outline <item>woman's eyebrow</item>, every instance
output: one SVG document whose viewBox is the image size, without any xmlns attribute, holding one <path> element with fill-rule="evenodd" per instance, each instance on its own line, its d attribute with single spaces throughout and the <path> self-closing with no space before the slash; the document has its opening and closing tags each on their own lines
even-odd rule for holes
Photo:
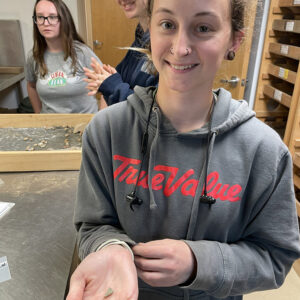
<svg viewBox="0 0 300 300">
<path fill-rule="evenodd" d="M 164 13 L 173 14 L 171 15 L 175 14 L 170 10 L 166 8 L 161 8 L 157 9 L 155 12 L 154 10 L 154 14 L 160 13 Z"/>
<path fill-rule="evenodd" d="M 210 16 L 219 18 L 218 17 L 218 15 L 211 11 L 201 11 L 203 12 L 199 12 L 194 15 L 194 17 L 205 16 Z M 175 14 L 170 10 L 166 8 L 160 8 L 158 9 L 154 12 L 154 14 L 159 13 L 167 13 L 173 15 Z"/>
<path fill-rule="evenodd" d="M 48 14 L 50 15 L 48 16 L 55 16 L 58 14 L 53 12 Z M 36 14 L 42 14 L 43 12 L 36 11 Z"/>
<path fill-rule="evenodd" d="M 209 11 L 202 11 L 204 12 L 200 12 L 195 14 L 195 17 L 202 16 L 208 16 L 217 17 L 218 19 L 218 15 L 213 12 Z"/>
</svg>

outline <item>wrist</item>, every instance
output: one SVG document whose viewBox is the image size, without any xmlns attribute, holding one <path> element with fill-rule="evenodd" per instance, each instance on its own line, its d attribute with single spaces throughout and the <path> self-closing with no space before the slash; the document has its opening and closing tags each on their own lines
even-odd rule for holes
<svg viewBox="0 0 300 300">
<path fill-rule="evenodd" d="M 107 247 L 118 246 L 123 248 L 127 250 L 131 255 L 132 260 L 134 260 L 134 256 L 133 252 L 127 243 L 123 241 L 115 239 L 111 239 L 101 244 L 96 250 L 97 251 L 99 251 Z"/>
</svg>

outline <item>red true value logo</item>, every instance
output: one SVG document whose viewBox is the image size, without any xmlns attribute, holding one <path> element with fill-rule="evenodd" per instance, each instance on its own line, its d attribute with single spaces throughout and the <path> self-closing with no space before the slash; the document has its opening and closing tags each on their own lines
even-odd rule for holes
<svg viewBox="0 0 300 300">
<path fill-rule="evenodd" d="M 187 171 L 181 177 L 175 181 L 179 168 L 162 165 L 158 165 L 154 167 L 154 171 L 160 172 L 153 176 L 151 183 L 152 190 L 159 190 L 163 189 L 163 193 L 167 197 L 171 196 L 179 187 L 183 196 L 195 196 L 196 190 L 200 181 L 190 178 L 195 172 L 191 169 Z M 220 200 L 234 202 L 241 200 L 238 194 L 242 191 L 242 187 L 237 184 L 232 185 L 219 183 L 218 184 L 219 174 L 216 170 L 207 175 L 207 187 L 208 195 Z M 137 179 L 138 169 L 133 167 L 139 165 L 142 161 L 118 155 L 114 155 L 113 158 L 122 162 L 120 166 L 114 171 L 114 178 L 122 182 L 125 180 L 126 184 L 136 184 Z M 148 189 L 148 175 L 145 171 L 141 171 L 139 178 L 138 185 Z"/>
</svg>

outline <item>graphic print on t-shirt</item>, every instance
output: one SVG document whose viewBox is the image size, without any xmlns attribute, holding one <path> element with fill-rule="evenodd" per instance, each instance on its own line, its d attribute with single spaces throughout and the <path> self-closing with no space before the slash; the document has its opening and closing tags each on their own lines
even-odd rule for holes
<svg viewBox="0 0 300 300">
<path fill-rule="evenodd" d="M 48 84 L 50 87 L 54 87 L 65 86 L 67 82 L 67 76 L 65 72 L 61 71 L 57 71 L 52 73 L 51 73 L 48 79 Z"/>
</svg>

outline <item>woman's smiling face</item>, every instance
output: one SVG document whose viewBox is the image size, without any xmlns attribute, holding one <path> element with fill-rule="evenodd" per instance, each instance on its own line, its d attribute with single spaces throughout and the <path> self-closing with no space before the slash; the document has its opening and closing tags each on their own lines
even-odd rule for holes
<svg viewBox="0 0 300 300">
<path fill-rule="evenodd" d="M 154 0 L 152 15 L 150 23 L 151 47 L 153 61 L 156 68 L 160 75 L 160 85 L 163 84 L 174 90 L 185 91 L 204 85 L 211 88 L 216 74 L 228 50 L 238 47 L 239 41 L 234 41 L 233 36 L 231 24 L 231 13 L 230 0 L 188 0 L 184 1 L 180 0 Z"/>
<path fill-rule="evenodd" d="M 117 0 L 117 3 L 120 5 L 124 12 L 127 18 L 131 19 L 134 18 L 138 18 L 146 16 L 146 4 L 147 0 Z"/>
</svg>

